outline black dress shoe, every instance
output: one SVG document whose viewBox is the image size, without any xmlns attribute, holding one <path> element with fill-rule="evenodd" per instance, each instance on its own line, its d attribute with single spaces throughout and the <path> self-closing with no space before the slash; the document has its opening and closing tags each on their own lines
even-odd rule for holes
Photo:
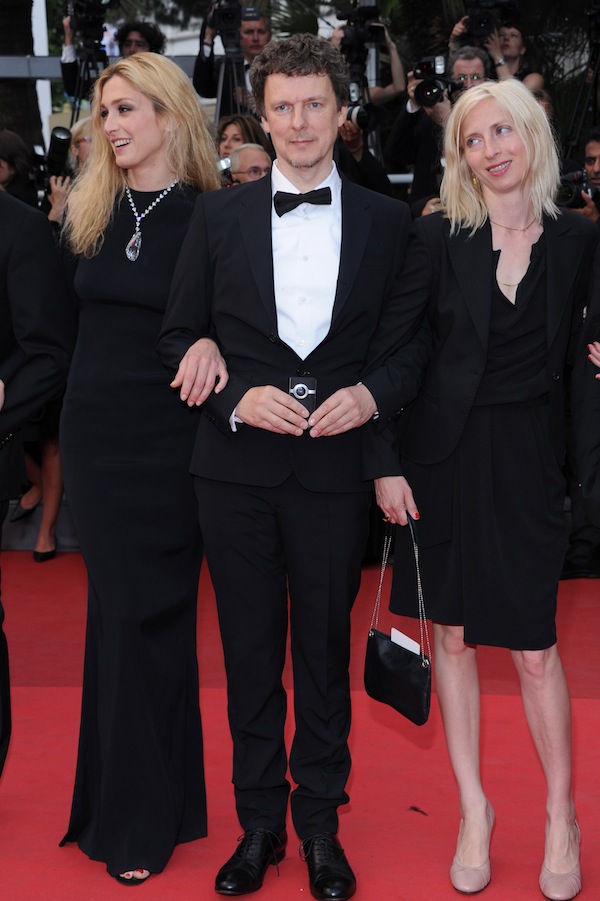
<svg viewBox="0 0 600 901">
<path fill-rule="evenodd" d="M 328 833 L 315 835 L 302 841 L 300 853 L 307 863 L 309 876 L 309 885 L 311 893 L 318 901 L 346 901 L 354 895 L 356 888 L 356 880 L 336 836 Z"/>
<path fill-rule="evenodd" d="M 262 885 L 266 869 L 271 864 L 276 865 L 284 858 L 287 841 L 287 836 L 285 830 L 279 833 L 260 828 L 252 831 L 245 832 L 241 838 L 239 846 L 232 856 L 218 872 L 215 885 L 216 892 L 226 895 L 241 895 L 258 890 Z"/>
</svg>

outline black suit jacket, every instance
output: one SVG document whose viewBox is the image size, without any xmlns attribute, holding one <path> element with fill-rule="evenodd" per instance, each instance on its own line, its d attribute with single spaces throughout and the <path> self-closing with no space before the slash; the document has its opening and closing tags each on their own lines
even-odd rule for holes
<svg viewBox="0 0 600 901">
<path fill-rule="evenodd" d="M 401 422 L 401 454 L 407 458 L 422 464 L 439 463 L 448 458 L 460 439 L 486 366 L 494 266 L 490 227 L 488 223 L 472 236 L 464 229 L 451 238 L 449 224 L 439 213 L 417 220 L 403 276 L 403 290 L 428 311 L 417 339 L 420 351 L 412 356 L 425 373 L 419 395 Z M 564 404 L 565 396 L 564 373 L 581 331 L 587 299 L 592 264 L 600 237 L 597 226 L 572 213 L 565 212 L 556 220 L 545 218 L 544 225 L 546 248 L 546 368 L 554 447 L 558 462 L 563 463 L 565 440 Z M 389 475 L 402 473 L 396 449 L 389 440 L 380 447 L 379 470 L 369 475 Z M 400 355 L 388 360 L 388 366 L 400 380 L 407 361 Z"/>
<path fill-rule="evenodd" d="M 8 483 L 15 453 L 9 447 L 13 433 L 29 419 L 38 413 L 46 401 L 59 395 L 65 381 L 74 338 L 73 317 L 50 224 L 42 213 L 0 191 L 0 377 L 5 383 L 5 402 L 0 414 L 0 498 L 8 496 L 2 486 Z"/>
<path fill-rule="evenodd" d="M 594 377 L 600 372 L 594 364 L 589 361 L 587 346 L 591 342 L 600 340 L 600 253 L 594 256 L 592 276 L 589 293 L 589 302 L 585 326 L 572 371 L 571 417 L 573 425 L 576 463 L 576 475 L 581 487 L 581 493 L 586 513 L 596 526 L 600 526 L 600 381 Z"/>
<path fill-rule="evenodd" d="M 173 372 L 187 349 L 199 336 L 213 335 L 221 346 L 231 376 L 225 389 L 205 402 L 192 462 L 192 472 L 213 479 L 270 487 L 281 483 L 293 472 L 304 486 L 315 491 L 351 491 L 368 489 L 361 471 L 360 429 L 330 438 L 289 437 L 244 425 L 233 434 L 228 418 L 249 387 L 271 384 L 287 392 L 289 377 L 303 374 L 317 377 L 318 404 L 341 387 L 355 384 L 362 379 L 375 397 L 382 418 L 397 412 L 398 398 L 407 403 L 416 392 L 417 381 L 407 382 L 394 395 L 388 373 L 377 366 L 391 349 L 397 349 L 412 336 L 417 326 L 408 301 L 398 304 L 399 278 L 411 225 L 407 205 L 342 181 L 342 249 L 332 321 L 328 336 L 303 360 L 278 337 L 274 290 L 271 230 L 271 182 L 267 179 L 200 197 L 177 266 L 158 350 Z"/>
</svg>

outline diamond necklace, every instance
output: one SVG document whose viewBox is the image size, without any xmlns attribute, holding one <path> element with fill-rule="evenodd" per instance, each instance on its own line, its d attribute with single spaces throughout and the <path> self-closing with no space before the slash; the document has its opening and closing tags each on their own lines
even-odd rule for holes
<svg viewBox="0 0 600 901">
<path fill-rule="evenodd" d="M 146 209 L 143 213 L 139 214 L 136 207 L 128 184 L 125 189 L 128 200 L 136 221 L 135 230 L 125 249 L 126 258 L 133 262 L 138 259 L 142 242 L 142 238 L 140 226 L 141 220 L 156 207 L 161 200 L 174 188 L 179 179 L 175 179 L 167 188 L 162 191 Z"/>
</svg>

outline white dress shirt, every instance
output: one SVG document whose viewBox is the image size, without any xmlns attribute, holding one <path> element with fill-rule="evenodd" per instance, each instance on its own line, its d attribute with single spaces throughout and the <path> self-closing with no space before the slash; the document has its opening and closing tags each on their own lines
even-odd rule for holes
<svg viewBox="0 0 600 901">
<path fill-rule="evenodd" d="M 333 162 L 331 173 L 317 188 L 330 187 L 332 195 L 332 205 L 318 205 L 304 203 L 280 217 L 272 210 L 273 271 L 278 332 L 279 337 L 303 359 L 324 339 L 330 328 L 339 270 L 342 230 L 341 179 Z M 297 194 L 301 193 L 279 170 L 275 160 L 271 174 L 273 195 L 277 190 Z"/>
</svg>

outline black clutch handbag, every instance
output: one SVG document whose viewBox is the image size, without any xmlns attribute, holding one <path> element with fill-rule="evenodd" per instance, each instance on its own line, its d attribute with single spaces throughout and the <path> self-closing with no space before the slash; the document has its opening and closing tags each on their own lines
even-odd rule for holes
<svg viewBox="0 0 600 901">
<path fill-rule="evenodd" d="M 431 654 L 419 564 L 419 548 L 415 521 L 408 517 L 415 559 L 419 613 L 419 625 L 420 639 L 418 652 L 398 644 L 388 635 L 377 629 L 384 576 L 392 540 L 391 530 L 385 534 L 380 579 L 367 641 L 364 677 L 365 690 L 370 697 L 390 706 L 417 725 L 426 723 L 429 715 L 431 692 Z"/>
</svg>

